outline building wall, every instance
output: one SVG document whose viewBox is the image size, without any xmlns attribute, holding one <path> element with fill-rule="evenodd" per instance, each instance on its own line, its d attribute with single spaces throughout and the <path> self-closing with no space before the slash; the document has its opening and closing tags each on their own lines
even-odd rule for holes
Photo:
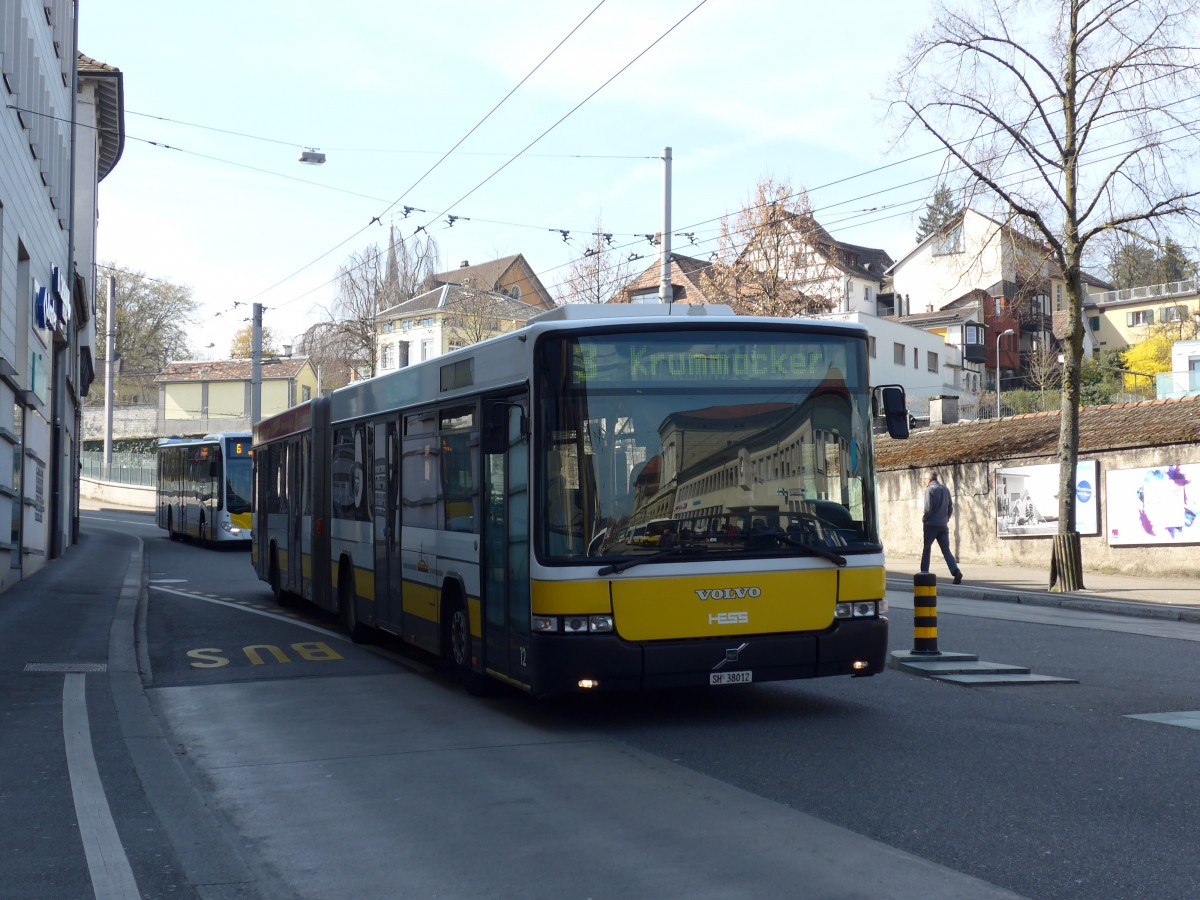
<svg viewBox="0 0 1200 900">
<path fill-rule="evenodd" d="M 168 431 L 172 427 L 170 423 L 198 419 L 204 414 L 203 391 L 204 385 L 199 383 L 175 383 L 162 385 L 164 396 L 163 400 L 164 418 L 168 426 Z"/>
<path fill-rule="evenodd" d="M 1091 302 L 1085 304 L 1084 314 L 1090 321 L 1101 349 L 1124 349 L 1145 339 L 1156 329 L 1162 326 L 1164 319 L 1163 311 L 1170 307 L 1184 307 L 1186 320 L 1182 323 L 1185 337 L 1191 334 L 1196 320 L 1200 318 L 1200 296 L 1194 293 L 1189 296 L 1157 297 L 1146 299 L 1118 301 L 1101 301 L 1094 297 Z M 1153 317 L 1153 323 L 1131 324 L 1129 320 L 1130 314 L 1148 314 Z"/>
<path fill-rule="evenodd" d="M 205 412 L 209 418 L 240 418 L 246 416 L 248 412 L 246 405 L 247 401 L 245 385 L 240 382 L 208 382 L 207 408 Z M 264 383 L 264 394 L 266 386 Z"/>
<path fill-rule="evenodd" d="M 1051 537 L 997 537 L 993 473 L 998 468 L 1057 463 L 1055 455 L 1007 459 L 1002 462 L 952 464 L 936 467 L 942 480 L 952 492 L 955 511 L 950 526 L 951 548 L 960 561 L 969 581 L 971 569 L 997 565 L 1014 565 L 1045 569 L 1048 577 L 1052 545 Z M 1165 460 L 1172 462 L 1200 462 L 1200 444 L 1082 454 L 1080 458 L 1099 462 L 1100 535 L 1080 537 L 1084 569 L 1139 576 L 1194 576 L 1200 569 L 1200 543 L 1163 546 L 1109 546 L 1106 537 L 1107 499 L 1105 495 L 1105 471 L 1163 465 Z M 926 468 L 886 471 L 878 476 L 882 539 L 887 553 L 904 557 L 919 557 L 922 551 L 921 521 Z M 945 573 L 945 565 L 935 545 L 932 571 Z"/>
<path fill-rule="evenodd" d="M 0 353 L 9 373 L 0 386 L 0 591 L 36 571 L 70 540 L 75 478 L 62 461 L 70 459 L 75 403 L 64 393 L 72 365 L 74 330 L 65 328 L 66 340 L 37 327 L 33 304 L 35 286 L 51 288 L 51 272 L 57 266 L 70 304 L 70 208 L 72 85 L 75 66 L 72 7 L 68 0 L 6 0 L 0 6 L 3 21 L 0 65 L 13 92 L 0 85 L 5 108 L 0 110 Z M 52 425 L 57 413 L 62 422 L 56 439 Z"/>
<path fill-rule="evenodd" d="M 938 310 L 972 290 L 989 288 L 1004 279 L 1003 249 L 996 223 L 969 210 L 964 217 L 961 251 L 935 255 L 936 238 L 926 242 L 911 256 L 901 260 L 893 267 L 893 291 L 907 298 L 910 314 Z"/>
</svg>

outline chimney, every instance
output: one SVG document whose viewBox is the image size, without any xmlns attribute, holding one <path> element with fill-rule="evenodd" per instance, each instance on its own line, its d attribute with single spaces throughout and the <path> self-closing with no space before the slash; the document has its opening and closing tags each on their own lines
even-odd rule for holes
<svg viewBox="0 0 1200 900">
<path fill-rule="evenodd" d="M 959 398 L 955 396 L 942 396 L 930 399 L 930 425 L 932 426 L 955 423 L 959 421 L 958 403 Z"/>
</svg>

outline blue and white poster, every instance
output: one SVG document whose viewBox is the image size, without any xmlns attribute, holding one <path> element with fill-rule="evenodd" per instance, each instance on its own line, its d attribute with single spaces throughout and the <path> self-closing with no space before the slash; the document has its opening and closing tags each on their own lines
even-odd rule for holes
<svg viewBox="0 0 1200 900">
<path fill-rule="evenodd" d="M 1041 464 L 998 469 L 995 473 L 995 487 L 997 535 L 1001 537 L 1050 536 L 1058 532 L 1059 464 Z M 1100 534 L 1097 460 L 1077 462 L 1075 484 L 1076 508 L 1076 530 L 1082 535 L 1096 535 Z"/>
</svg>

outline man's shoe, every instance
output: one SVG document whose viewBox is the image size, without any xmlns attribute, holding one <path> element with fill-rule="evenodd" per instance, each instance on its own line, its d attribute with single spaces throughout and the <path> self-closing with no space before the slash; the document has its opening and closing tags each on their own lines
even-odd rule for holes
<svg viewBox="0 0 1200 900">
<path fill-rule="evenodd" d="M 954 574 L 953 579 L 953 584 L 957 585 L 961 583 L 963 579 L 963 574 L 960 570 Z"/>
</svg>

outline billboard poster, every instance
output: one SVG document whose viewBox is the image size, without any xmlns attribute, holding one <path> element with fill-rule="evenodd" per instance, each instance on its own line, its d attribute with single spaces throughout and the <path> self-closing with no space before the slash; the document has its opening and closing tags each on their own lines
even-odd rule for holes
<svg viewBox="0 0 1200 900">
<path fill-rule="evenodd" d="M 1200 462 L 1106 471 L 1107 523 L 1107 538 L 1110 545 L 1139 545 L 1200 543 L 1200 525 L 1196 521 L 1200 506 Z"/>
<path fill-rule="evenodd" d="M 995 475 L 996 521 L 997 535 L 1001 537 L 1053 536 L 1058 530 L 1058 514 L 1059 464 L 1040 464 L 996 469 Z M 1099 535 L 1098 463 L 1094 460 L 1077 462 L 1075 480 L 1076 502 L 1076 529 L 1082 535 Z"/>
</svg>

